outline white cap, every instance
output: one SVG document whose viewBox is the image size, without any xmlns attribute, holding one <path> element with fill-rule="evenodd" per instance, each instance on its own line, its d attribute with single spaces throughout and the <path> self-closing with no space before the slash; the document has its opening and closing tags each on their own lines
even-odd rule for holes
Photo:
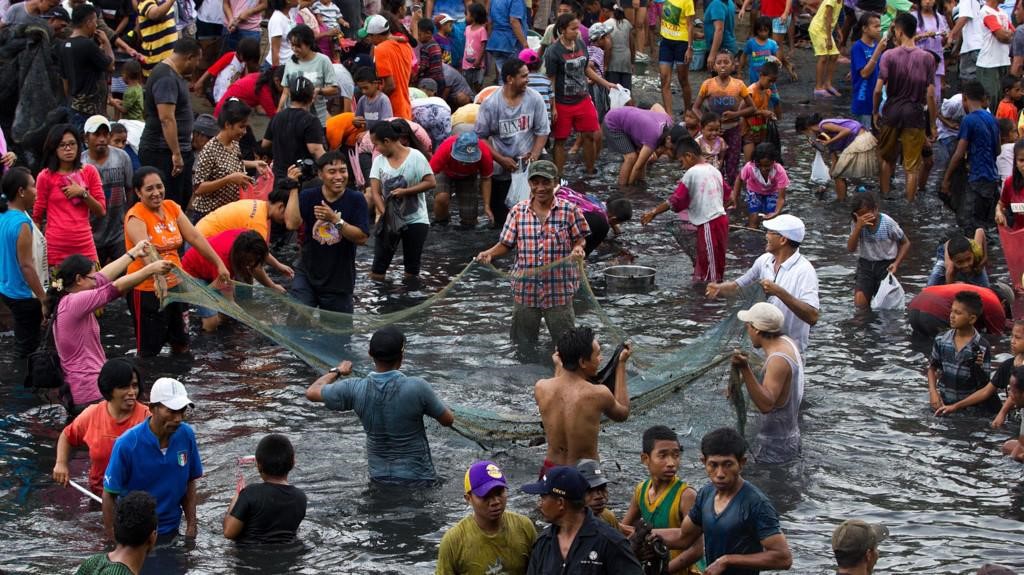
<svg viewBox="0 0 1024 575">
<path fill-rule="evenodd" d="M 180 410 L 188 406 L 194 406 L 194 404 L 189 398 L 186 390 L 183 384 L 174 378 L 157 378 L 150 391 L 150 403 L 155 404 L 159 403 L 170 409 L 175 411 Z"/>
<path fill-rule="evenodd" d="M 359 31 L 359 37 L 364 39 L 367 35 L 382 34 L 389 32 L 389 23 L 387 19 L 380 15 L 375 14 L 370 16 L 364 23 L 364 26 Z"/>
<path fill-rule="evenodd" d="M 795 216 L 787 214 L 783 214 L 771 219 L 763 220 L 763 226 L 768 230 L 773 231 L 790 240 L 798 243 L 802 242 L 805 236 L 805 226 L 801 219 Z"/>
<path fill-rule="evenodd" d="M 774 305 L 764 302 L 755 303 L 749 310 L 742 310 L 737 313 L 738 318 L 742 321 L 750 324 L 756 329 L 760 331 L 772 333 L 777 333 L 783 331 L 784 317 L 781 311 Z"/>
<path fill-rule="evenodd" d="M 87 134 L 96 132 L 100 127 L 106 127 L 109 133 L 110 129 L 110 124 L 107 118 L 102 115 L 93 115 L 86 120 L 84 124 L 83 131 Z"/>
<path fill-rule="evenodd" d="M 455 22 L 455 20 L 452 16 L 443 13 L 435 17 L 436 25 L 443 25 L 450 22 Z"/>
</svg>

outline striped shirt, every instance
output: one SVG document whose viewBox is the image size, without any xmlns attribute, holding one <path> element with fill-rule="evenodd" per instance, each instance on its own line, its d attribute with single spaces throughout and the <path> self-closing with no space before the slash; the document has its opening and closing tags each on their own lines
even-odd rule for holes
<svg viewBox="0 0 1024 575">
<path fill-rule="evenodd" d="M 884 213 L 880 213 L 877 224 L 873 230 L 865 226 L 861 230 L 858 242 L 857 254 L 859 258 L 863 258 L 870 261 L 885 261 L 894 260 L 898 253 L 899 245 L 905 236 L 903 231 L 897 222 Z M 851 232 L 856 224 L 851 224 Z"/>
<path fill-rule="evenodd" d="M 546 75 L 540 72 L 530 72 L 528 80 L 528 88 L 532 88 L 542 96 L 546 109 L 550 110 L 552 94 L 552 88 L 550 80 Z"/>
<path fill-rule="evenodd" d="M 150 11 L 168 2 L 172 3 L 176 0 L 141 0 L 138 7 L 138 16 L 141 39 L 141 52 L 144 58 L 143 64 L 143 71 L 147 77 L 155 66 L 170 56 L 174 45 L 178 38 L 176 27 L 175 10 L 173 5 L 163 17 L 152 19 L 145 15 Z"/>
</svg>

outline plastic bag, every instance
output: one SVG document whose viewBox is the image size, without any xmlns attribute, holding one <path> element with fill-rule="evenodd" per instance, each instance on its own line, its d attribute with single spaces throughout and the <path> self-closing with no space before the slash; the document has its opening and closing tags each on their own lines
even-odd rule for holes
<svg viewBox="0 0 1024 575">
<path fill-rule="evenodd" d="M 253 199 L 266 201 L 274 187 L 274 177 L 271 171 L 267 171 L 266 173 L 258 177 L 253 184 L 247 185 L 240 189 L 240 200 Z"/>
<path fill-rule="evenodd" d="M 821 154 L 822 153 L 816 151 L 815 157 L 812 166 L 810 179 L 814 183 L 822 185 L 827 185 L 831 180 L 828 166 Z"/>
<path fill-rule="evenodd" d="M 631 99 L 631 91 L 628 89 L 618 85 L 616 85 L 613 89 L 609 91 L 610 109 L 617 109 L 626 106 Z"/>
<path fill-rule="evenodd" d="M 899 310 L 904 308 L 905 304 L 905 294 L 904 289 L 900 283 L 891 272 L 881 283 L 878 290 L 871 300 L 870 304 L 871 310 Z"/>
<path fill-rule="evenodd" d="M 530 199 L 530 188 L 528 174 L 525 168 L 521 168 L 512 173 L 511 184 L 505 199 L 505 206 L 510 209 L 521 201 Z"/>
</svg>

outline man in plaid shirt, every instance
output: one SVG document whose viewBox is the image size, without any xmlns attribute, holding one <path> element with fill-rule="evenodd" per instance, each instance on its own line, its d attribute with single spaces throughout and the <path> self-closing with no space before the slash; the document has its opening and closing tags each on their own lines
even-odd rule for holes
<svg viewBox="0 0 1024 575">
<path fill-rule="evenodd" d="M 539 160 L 530 163 L 528 174 L 532 197 L 515 205 L 508 214 L 498 243 L 477 255 L 477 260 L 486 263 L 515 249 L 517 253 L 512 280 L 514 304 L 511 332 L 513 342 L 533 344 L 537 342 L 542 317 L 554 342 L 563 332 L 574 327 L 575 320 L 572 299 L 579 285 L 578 267 L 573 263 L 566 263 L 541 272 L 532 271 L 570 256 L 583 259 L 585 239 L 590 230 L 581 210 L 573 204 L 554 197 L 557 169 L 551 161 Z"/>
</svg>

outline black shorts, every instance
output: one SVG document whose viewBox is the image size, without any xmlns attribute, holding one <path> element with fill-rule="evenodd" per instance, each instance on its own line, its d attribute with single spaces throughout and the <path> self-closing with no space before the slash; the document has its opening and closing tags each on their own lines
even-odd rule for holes
<svg viewBox="0 0 1024 575">
<path fill-rule="evenodd" d="M 876 294 L 882 281 L 888 276 L 888 267 L 892 264 L 894 260 L 871 261 L 863 258 L 859 258 L 855 274 L 855 291 L 863 292 L 870 300 Z"/>
<path fill-rule="evenodd" d="M 187 305 L 179 302 L 171 303 L 161 310 L 160 301 L 154 292 L 136 290 L 131 291 L 131 308 L 133 315 L 137 340 L 137 351 L 140 357 L 149 357 L 158 355 L 166 342 L 175 347 L 187 347 L 189 343 L 187 320 Z"/>
</svg>

